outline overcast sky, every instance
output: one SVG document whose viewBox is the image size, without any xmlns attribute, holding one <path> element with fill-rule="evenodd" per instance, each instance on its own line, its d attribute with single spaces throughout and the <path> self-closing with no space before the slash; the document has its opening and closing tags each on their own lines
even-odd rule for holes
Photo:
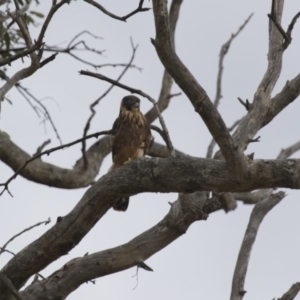
<svg viewBox="0 0 300 300">
<path fill-rule="evenodd" d="M 252 208 L 239 203 L 237 210 L 228 214 L 220 211 L 211 215 L 208 220 L 194 223 L 185 235 L 146 261 L 155 272 L 139 271 L 139 280 L 136 289 L 136 267 L 131 269 L 96 280 L 96 284 L 85 284 L 67 298 L 71 300 L 87 299 L 132 300 L 175 299 L 199 299 L 216 300 L 229 298 L 232 278 L 237 256 Z M 229 0 L 225 1 L 192 0 L 183 2 L 176 33 L 176 49 L 181 59 L 195 76 L 211 98 L 215 96 L 219 48 L 239 27 L 250 14 L 254 13 L 252 20 L 233 43 L 225 60 L 225 64 L 220 111 L 228 127 L 246 112 L 237 100 L 237 96 L 252 101 L 256 88 L 267 67 L 268 25 L 267 15 L 270 11 L 271 1 L 253 0 L 249 1 Z M 106 50 L 103 56 L 81 54 L 93 63 L 127 63 L 131 56 L 130 36 L 139 45 L 134 64 L 142 68 L 141 72 L 135 69 L 129 70 L 122 80 L 123 83 L 142 90 L 157 99 L 160 90 L 163 68 L 150 41 L 155 36 L 152 10 L 131 17 L 126 23 L 110 18 L 83 1 L 72 1 L 70 5 L 65 5 L 53 18 L 45 37 L 46 44 L 65 46 L 79 31 L 88 30 L 104 39 L 86 38 L 88 44 L 95 48 Z M 300 281 L 299 192 L 287 190 L 287 197 L 264 219 L 253 249 L 245 285 L 247 293 L 243 299 L 271 299 L 281 296 L 293 283 Z M 59 54 L 56 59 L 21 83 L 47 105 L 64 144 L 82 136 L 84 126 L 90 114 L 89 105 L 109 87 L 108 83 L 89 77 L 79 76 L 78 71 L 83 70 L 96 71 L 91 67 L 83 64 L 64 54 Z M 0 200 L 0 246 L 11 237 L 26 227 L 51 217 L 52 223 L 26 233 L 10 244 L 9 250 L 17 252 L 36 239 L 55 223 L 56 217 L 66 215 L 76 204 L 87 189 L 67 190 L 52 188 L 27 181 L 20 176 L 9 185 L 14 198 L 5 193 Z M 43 276 L 47 276 L 73 258 L 120 245 L 127 242 L 160 221 L 169 210 L 168 202 L 177 200 L 177 194 L 144 194 L 132 197 L 127 213 L 120 213 L 110 210 L 70 254 L 60 259 L 41 272 Z M 0 128 L 8 133 L 13 141 L 28 153 L 33 154 L 39 145 L 51 137 L 50 148 L 59 144 L 49 123 L 44 126 L 25 100 L 13 89 L 7 94 L 13 103 L 4 102 L 1 115 Z M 211 136 L 185 95 L 172 99 L 169 109 L 163 113 L 174 147 L 190 155 L 205 157 Z M 299 141 L 299 117 L 300 105 L 298 99 L 288 107 L 270 124 L 259 133 L 261 142 L 250 145 L 245 153 L 255 152 L 255 158 L 276 158 L 281 149 Z M 97 107 L 97 114 L 92 123 L 90 133 L 110 129 L 118 114 L 120 100 L 129 93 L 116 87 Z M 286 81 L 296 76 L 300 70 L 300 22 L 293 31 L 293 42 L 284 55 L 283 70 L 274 92 L 280 91 Z M 70 169 L 81 155 L 80 145 L 51 154 L 42 160 Z M 136 8 L 139 0 L 121 1 L 102 0 L 98 2 L 117 15 L 124 15 Z M 286 29 L 291 19 L 300 9 L 300 2 L 296 0 L 286 0 L 282 25 Z M 115 79 L 123 68 L 103 68 L 98 72 Z M 0 162 L 0 182 L 12 175 L 12 170 Z M 52 2 L 48 0 L 32 10 L 47 12 Z M 103 164 L 98 178 L 106 173 L 111 163 L 110 155 Z M 27 58 L 24 63 L 13 63 L 10 75 L 29 63 Z M 152 105 L 145 99 L 141 99 L 141 109 L 145 113 Z M 0 258 L 0 266 L 4 266 L 11 256 L 5 252 Z M 35 39 L 40 28 L 31 28 Z M 179 88 L 174 84 L 172 92 L 180 92 Z M 145 1 L 145 6 L 151 7 L 152 2 Z"/>
</svg>

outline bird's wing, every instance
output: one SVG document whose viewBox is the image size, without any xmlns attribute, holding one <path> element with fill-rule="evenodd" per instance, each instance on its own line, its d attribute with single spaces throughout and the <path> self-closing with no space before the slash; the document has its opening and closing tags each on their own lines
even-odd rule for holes
<svg viewBox="0 0 300 300">
<path fill-rule="evenodd" d="M 120 128 L 120 122 L 119 117 L 114 121 L 112 129 L 112 135 L 115 136 L 118 132 Z M 116 149 L 114 141 L 114 140 L 113 138 L 112 145 L 112 158 L 114 162 L 114 158 L 116 153 Z"/>
</svg>

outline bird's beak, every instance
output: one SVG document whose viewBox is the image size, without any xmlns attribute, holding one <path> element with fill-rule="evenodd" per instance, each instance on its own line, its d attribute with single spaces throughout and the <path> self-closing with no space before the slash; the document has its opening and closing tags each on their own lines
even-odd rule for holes
<svg viewBox="0 0 300 300">
<path fill-rule="evenodd" d="M 140 107 L 140 104 L 137 102 L 133 104 L 133 107 L 138 108 Z"/>
</svg>

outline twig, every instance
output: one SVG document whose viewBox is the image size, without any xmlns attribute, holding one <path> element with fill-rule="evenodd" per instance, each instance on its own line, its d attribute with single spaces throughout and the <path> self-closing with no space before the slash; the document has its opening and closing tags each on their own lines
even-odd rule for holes
<svg viewBox="0 0 300 300">
<path fill-rule="evenodd" d="M 31 62 L 30 66 L 26 68 L 24 68 L 16 72 L 0 89 L 0 103 L 2 102 L 1 101 L 9 90 L 13 87 L 21 80 L 30 76 L 38 70 L 40 66 L 39 63 L 39 59 L 35 52 L 31 52 L 30 54 Z M 33 47 L 33 43 L 32 42 L 31 37 L 26 26 L 26 25 L 23 20 L 23 17 L 19 12 L 17 8 L 16 15 L 17 16 L 13 16 L 9 11 L 8 14 L 12 17 L 10 18 L 15 19 L 15 20 L 18 25 L 26 44 L 27 48 L 29 48 Z"/>
<path fill-rule="evenodd" d="M 246 142 L 249 143 L 260 142 L 260 140 L 258 140 L 262 137 L 260 136 L 256 137 L 258 138 L 252 139 L 250 139 Z"/>
<path fill-rule="evenodd" d="M 144 12 L 150 10 L 150 8 L 142 8 L 144 0 L 140 0 L 139 4 L 137 9 L 136 9 L 130 13 L 122 17 L 120 17 L 108 11 L 102 6 L 98 3 L 92 0 L 83 0 L 86 2 L 94 6 L 100 10 L 105 14 L 115 19 L 126 22 L 127 19 L 136 14 L 140 12 Z"/>
<path fill-rule="evenodd" d="M 166 144 L 167 148 L 170 150 L 172 149 L 169 147 L 172 147 L 168 144 L 169 142 L 164 131 L 158 127 L 154 125 L 149 126 L 151 127 L 151 129 L 159 133 L 160 135 L 163 139 Z"/>
<path fill-rule="evenodd" d="M 23 299 L 18 292 L 12 283 L 11 280 L 0 271 L 0 278 L 4 284 L 13 296 L 15 299 L 19 300 L 23 300 Z"/>
<path fill-rule="evenodd" d="M 240 103 L 245 107 L 247 111 L 249 111 L 251 107 L 251 104 L 248 100 L 247 98 L 245 103 L 239 96 L 238 98 L 237 98 Z"/>
<path fill-rule="evenodd" d="M 279 155 L 278 154 L 278 159 L 285 159 L 289 157 L 294 153 L 295 153 L 295 152 L 300 150 L 300 141 L 291 146 L 285 149 L 282 149 Z"/>
<path fill-rule="evenodd" d="M 231 44 L 235 37 L 237 37 L 239 33 L 243 30 L 254 14 L 252 13 L 239 28 L 237 32 L 231 35 L 229 39 L 221 48 L 219 56 L 219 67 L 218 71 L 217 80 L 216 94 L 214 102 L 214 104 L 217 108 L 222 97 L 221 90 L 222 92 L 222 82 L 223 68 L 224 70 L 223 63 L 224 59 L 226 54 L 227 54 Z"/>
<path fill-rule="evenodd" d="M 51 55 L 51 56 L 40 62 L 40 68 L 41 68 L 47 64 L 48 63 L 54 60 L 58 54 L 57 52 Z"/>
<path fill-rule="evenodd" d="M 255 205 L 251 214 L 250 218 L 244 237 L 239 253 L 233 277 L 232 283 L 232 287 L 230 300 L 241 300 L 246 292 L 244 288 L 244 284 L 248 266 L 251 252 L 254 243 L 258 232 L 259 227 L 264 218 L 270 210 L 274 207 L 285 197 L 285 193 L 281 191 L 275 194 L 270 194 L 273 190 L 267 190 L 267 194 L 265 195 L 264 199 Z"/>
<path fill-rule="evenodd" d="M 144 270 L 153 272 L 153 269 L 151 268 L 142 261 L 140 260 L 138 261 L 137 262 L 137 267 L 144 269 Z"/>
<path fill-rule="evenodd" d="M 34 228 L 43 224 L 47 225 L 48 224 L 52 221 L 51 220 L 49 217 L 48 220 L 40 222 L 27 228 L 23 230 L 19 233 L 15 235 L 11 238 L 1 247 L 0 254 L 1 255 L 4 251 L 8 244 L 14 240 L 16 238 L 26 232 L 29 231 Z"/>
<path fill-rule="evenodd" d="M 11 255 L 15 256 L 16 254 L 11 251 L 10 251 L 6 249 L 2 249 L 4 248 L 0 247 L 0 253 L 6 252 L 11 254 Z"/>
<path fill-rule="evenodd" d="M 48 155 L 55 151 L 63 149 L 67 147 L 69 147 L 82 142 L 83 138 L 81 138 L 72 142 L 56 147 L 46 150 L 32 157 L 25 162 L 22 166 L 18 168 L 15 172 L 5 183 L 1 183 L 0 186 L 4 186 L 3 190 L 1 191 L 0 196 L 4 193 L 5 190 L 12 196 L 8 189 L 8 185 L 12 180 L 16 178 L 21 171 L 31 162 L 36 159 L 46 154 Z M 113 133 L 112 132 L 112 130 L 109 130 L 105 131 L 97 132 L 93 134 L 91 134 L 86 136 L 85 139 L 96 138 L 101 135 L 105 135 Z"/>
<path fill-rule="evenodd" d="M 32 156 L 35 156 L 41 153 L 42 151 L 45 147 L 46 146 L 51 143 L 51 140 L 49 139 L 45 141 L 45 143 L 44 141 L 42 145 L 38 147 L 36 153 Z"/>
<path fill-rule="evenodd" d="M 173 157 L 175 156 L 175 150 L 172 143 L 170 139 L 169 133 L 162 116 L 157 105 L 157 102 L 151 97 L 147 94 L 140 90 L 135 89 L 128 86 L 120 83 L 105 76 L 98 73 L 94 73 L 89 71 L 85 71 L 81 70 L 79 73 L 82 75 L 85 75 L 97 78 L 108 82 L 119 87 L 128 91 L 134 94 L 137 94 L 142 96 L 146 98 L 152 103 L 155 108 L 157 112 L 160 123 L 165 133 L 168 140 L 168 145 L 170 145 L 170 150 Z"/>
<path fill-rule="evenodd" d="M 216 144 L 216 142 L 212 137 L 212 139 L 208 147 L 207 151 L 206 158 L 212 158 L 212 156 L 213 150 Z M 240 123 L 242 119 L 238 119 L 240 120 L 236 120 L 228 129 L 229 132 L 233 131 L 239 124 Z"/>
<path fill-rule="evenodd" d="M 88 131 L 90 127 L 91 122 L 94 117 L 96 113 L 94 107 L 99 104 L 100 101 L 113 89 L 115 85 L 113 83 L 99 98 L 90 105 L 91 114 L 87 121 L 86 125 L 85 125 L 83 134 L 83 138 L 86 136 Z M 132 41 L 131 39 L 132 52 L 133 50 L 132 55 L 129 62 L 116 80 L 118 82 L 123 76 L 129 68 L 134 59 L 135 55 L 138 45 L 134 46 Z M 82 143 L 82 153 L 84 165 L 85 167 L 88 165 L 88 161 L 86 155 L 86 142 L 85 138 Z"/>
<path fill-rule="evenodd" d="M 290 38 L 292 41 L 291 34 L 295 24 L 297 21 L 297 20 L 300 16 L 300 12 L 298 12 L 293 18 L 291 22 L 288 27 L 287 32 L 287 34 Z"/>
<path fill-rule="evenodd" d="M 43 103 L 37 99 L 28 89 L 24 87 L 20 84 L 19 83 L 15 86 L 18 88 L 19 88 L 41 106 L 43 110 L 44 115 L 46 116 L 45 119 L 45 120 L 49 120 L 50 123 L 60 144 L 62 145 L 62 141 L 59 134 L 57 129 L 51 116 L 49 112 L 45 106 L 45 105 L 41 104 Z"/>
<path fill-rule="evenodd" d="M 300 282 L 296 282 L 298 283 L 293 284 L 287 292 L 280 298 L 277 300 L 291 300 L 295 299 L 295 298 L 299 292 L 300 290 Z"/>
<path fill-rule="evenodd" d="M 43 44 L 43 39 L 45 35 L 45 33 L 52 18 L 55 13 L 60 7 L 69 2 L 69 0 L 62 0 L 57 4 L 54 2 L 43 24 L 37 40 L 33 46 L 28 48 L 25 48 L 24 50 L 17 53 L 4 59 L 0 60 L 0 66 L 4 65 L 9 64 L 14 61 L 27 55 L 29 55 L 40 48 Z"/>
<path fill-rule="evenodd" d="M 300 12 L 297 13 L 293 18 L 291 22 L 288 27 L 287 31 L 284 30 L 281 25 L 278 21 L 276 16 L 275 7 L 275 0 L 272 0 L 272 7 L 271 14 L 268 14 L 269 19 L 273 22 L 276 27 L 281 34 L 284 40 L 283 44 L 282 45 L 284 51 L 289 46 L 292 41 L 291 33 L 297 20 L 300 16 Z"/>
</svg>

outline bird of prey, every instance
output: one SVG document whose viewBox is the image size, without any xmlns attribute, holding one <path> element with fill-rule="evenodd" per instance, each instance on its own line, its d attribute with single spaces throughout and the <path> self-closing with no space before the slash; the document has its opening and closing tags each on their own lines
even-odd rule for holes
<svg viewBox="0 0 300 300">
<path fill-rule="evenodd" d="M 113 124 L 112 133 L 113 137 L 112 144 L 112 153 L 113 163 L 109 170 L 112 171 L 129 162 L 134 159 L 142 157 L 146 155 L 148 149 L 152 142 L 153 138 L 151 134 L 150 125 L 143 114 L 140 111 L 140 98 L 130 95 L 124 97 L 121 102 L 119 115 Z M 129 197 L 117 199 L 112 208 L 118 211 L 126 211 L 129 204 Z"/>
</svg>

